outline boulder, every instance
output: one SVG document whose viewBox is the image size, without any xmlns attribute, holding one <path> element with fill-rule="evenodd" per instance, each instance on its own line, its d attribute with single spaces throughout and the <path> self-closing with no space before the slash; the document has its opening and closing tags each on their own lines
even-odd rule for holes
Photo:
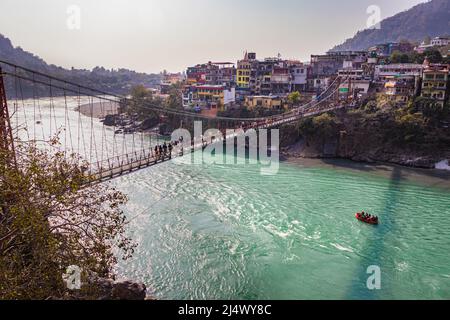
<svg viewBox="0 0 450 320">
<path fill-rule="evenodd" d="M 148 118 L 141 123 L 140 128 L 140 129 L 145 130 L 147 130 L 155 128 L 159 123 L 159 118 Z"/>
<path fill-rule="evenodd" d="M 110 126 L 114 126 L 116 124 L 116 120 L 117 116 L 115 115 L 106 115 L 103 123 L 105 124 L 103 125 Z"/>
<path fill-rule="evenodd" d="M 128 281 L 118 282 L 113 284 L 112 293 L 112 299 L 119 300 L 146 300 L 146 287 L 143 283 L 139 283 Z"/>
</svg>

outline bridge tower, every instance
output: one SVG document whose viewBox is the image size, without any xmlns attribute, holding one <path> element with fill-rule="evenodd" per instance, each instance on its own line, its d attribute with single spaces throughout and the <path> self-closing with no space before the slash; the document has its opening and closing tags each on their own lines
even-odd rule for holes
<svg viewBox="0 0 450 320">
<path fill-rule="evenodd" d="M 0 153 L 3 153 L 6 157 L 8 162 L 12 160 L 15 164 L 15 155 L 14 142 L 12 130 L 9 113 L 7 101 L 3 71 L 0 66 Z"/>
</svg>

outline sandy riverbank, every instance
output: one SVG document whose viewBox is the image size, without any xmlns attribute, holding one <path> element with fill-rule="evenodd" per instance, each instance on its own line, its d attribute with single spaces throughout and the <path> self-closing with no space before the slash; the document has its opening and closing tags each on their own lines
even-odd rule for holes
<svg viewBox="0 0 450 320">
<path fill-rule="evenodd" d="M 79 108 L 80 113 L 86 116 L 91 117 L 91 116 L 95 118 L 103 118 L 109 115 L 117 114 L 119 107 L 120 106 L 116 103 L 112 102 L 96 102 L 98 103 L 87 104 L 81 105 Z M 78 107 L 74 110 L 78 111 Z"/>
</svg>

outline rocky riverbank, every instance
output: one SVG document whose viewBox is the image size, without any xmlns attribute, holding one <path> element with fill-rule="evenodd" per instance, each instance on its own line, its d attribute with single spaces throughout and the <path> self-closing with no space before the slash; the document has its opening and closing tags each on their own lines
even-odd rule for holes
<svg viewBox="0 0 450 320">
<path fill-rule="evenodd" d="M 147 297 L 147 289 L 144 283 L 129 281 L 129 280 L 117 282 L 111 279 L 105 279 L 101 278 L 95 280 L 94 284 L 99 292 L 98 300 L 141 300 L 152 299 L 149 297 Z"/>
<path fill-rule="evenodd" d="M 116 281 L 114 279 L 97 277 L 98 276 L 91 276 L 86 283 L 81 286 L 80 290 L 72 290 L 68 292 L 62 297 L 58 298 L 54 297 L 50 297 L 49 300 L 154 300 L 154 298 L 148 295 L 146 285 L 142 283 L 128 280 Z"/>
<path fill-rule="evenodd" d="M 281 148 L 281 155 L 286 159 L 296 158 L 315 159 L 328 159 L 332 158 L 339 159 L 345 159 L 358 162 L 373 163 L 387 163 L 416 168 L 450 170 L 449 164 L 450 162 L 450 153 L 437 155 L 405 153 L 401 152 L 397 153 L 392 150 L 375 149 L 373 150 L 366 150 L 359 152 L 355 149 L 350 152 L 344 148 L 342 149 L 339 140 L 331 141 L 323 143 L 307 141 L 301 138 L 299 141 L 291 145 Z"/>
<path fill-rule="evenodd" d="M 381 109 L 371 113 L 366 110 L 358 110 L 337 112 L 333 114 L 327 114 L 311 119 L 306 119 L 298 124 L 283 127 L 281 131 L 282 155 L 287 158 L 337 158 L 369 163 L 388 163 L 417 168 L 448 170 L 450 161 L 450 136 L 447 123 L 438 118 L 428 118 L 419 113 L 411 114 L 409 110 L 405 108 Z"/>
</svg>

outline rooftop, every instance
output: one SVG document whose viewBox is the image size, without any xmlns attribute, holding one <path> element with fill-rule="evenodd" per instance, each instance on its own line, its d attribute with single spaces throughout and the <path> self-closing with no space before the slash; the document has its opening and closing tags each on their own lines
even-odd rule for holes
<svg viewBox="0 0 450 320">
<path fill-rule="evenodd" d="M 403 63 L 405 64 L 400 63 L 398 64 L 379 65 L 375 66 L 378 68 L 393 69 L 410 69 L 414 68 L 421 69 L 423 68 L 423 65 L 421 64 Z"/>
</svg>

